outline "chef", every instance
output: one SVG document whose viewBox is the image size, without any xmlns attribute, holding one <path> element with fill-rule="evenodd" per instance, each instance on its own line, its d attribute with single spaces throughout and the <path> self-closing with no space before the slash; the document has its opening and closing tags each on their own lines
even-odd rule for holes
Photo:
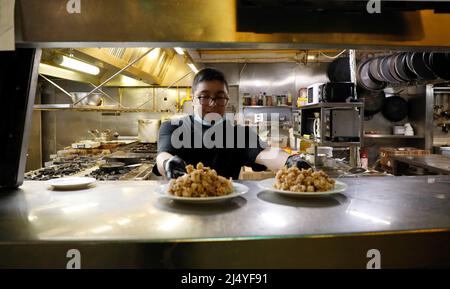
<svg viewBox="0 0 450 289">
<path fill-rule="evenodd" d="M 251 128 L 247 126 L 235 125 L 233 120 L 225 114 L 226 107 L 229 101 L 229 90 L 227 81 L 223 73 L 213 68 L 206 68 L 201 70 L 195 75 L 192 86 L 194 114 L 182 118 L 164 122 L 160 128 L 158 143 L 157 171 L 169 179 L 176 178 L 186 173 L 185 167 L 189 164 L 195 165 L 200 162 L 216 170 L 219 175 L 237 180 L 242 166 L 249 166 L 255 171 L 262 171 L 268 169 L 276 171 L 285 165 L 289 167 L 294 165 L 300 168 L 309 168 L 310 166 L 297 155 L 292 156 L 280 149 L 268 147 Z"/>
</svg>

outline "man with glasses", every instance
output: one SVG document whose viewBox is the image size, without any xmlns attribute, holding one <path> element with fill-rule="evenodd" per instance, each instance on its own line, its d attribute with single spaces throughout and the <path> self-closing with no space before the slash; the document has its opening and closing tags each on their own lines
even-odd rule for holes
<svg viewBox="0 0 450 289">
<path fill-rule="evenodd" d="M 190 164 L 195 165 L 199 162 L 216 170 L 219 175 L 229 178 L 237 179 L 242 166 L 248 166 L 257 171 L 269 169 L 275 171 L 285 165 L 290 166 L 295 165 L 302 169 L 311 167 L 297 156 L 291 156 L 282 150 L 268 147 L 257 135 L 254 131 L 247 126 L 234 125 L 230 120 L 224 118 L 226 109 L 229 99 L 229 91 L 226 79 L 222 72 L 212 68 L 205 68 L 198 72 L 194 78 L 192 87 L 194 112 L 192 116 L 185 117 L 174 122 L 170 121 L 165 122 L 161 125 L 158 142 L 157 170 L 161 175 L 165 175 L 169 179 L 179 177 L 185 173 L 185 165 Z"/>
</svg>

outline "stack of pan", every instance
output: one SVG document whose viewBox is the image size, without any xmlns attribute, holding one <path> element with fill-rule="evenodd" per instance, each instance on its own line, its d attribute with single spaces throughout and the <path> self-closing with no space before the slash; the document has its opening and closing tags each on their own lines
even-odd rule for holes
<svg viewBox="0 0 450 289">
<path fill-rule="evenodd" d="M 418 80 L 423 81 L 439 78 L 446 80 L 450 80 L 450 53 L 434 52 L 406 52 L 404 53 L 398 53 L 391 55 L 371 58 L 361 61 L 358 65 L 357 76 L 359 85 L 365 89 L 375 91 L 384 89 L 387 84 L 397 84 L 406 83 Z"/>
</svg>

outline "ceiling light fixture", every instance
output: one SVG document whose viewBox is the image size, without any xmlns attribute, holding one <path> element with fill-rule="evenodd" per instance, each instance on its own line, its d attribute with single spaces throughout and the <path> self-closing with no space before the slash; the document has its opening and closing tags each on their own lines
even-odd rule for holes
<svg viewBox="0 0 450 289">
<path fill-rule="evenodd" d="M 184 55 L 184 53 L 183 48 L 177 47 L 175 47 L 174 50 L 180 55 Z"/>
<path fill-rule="evenodd" d="M 64 67 L 82 72 L 93 75 L 97 75 L 100 73 L 100 69 L 96 66 L 77 60 L 76 59 L 65 56 L 58 56 L 55 62 L 59 65 Z"/>
</svg>

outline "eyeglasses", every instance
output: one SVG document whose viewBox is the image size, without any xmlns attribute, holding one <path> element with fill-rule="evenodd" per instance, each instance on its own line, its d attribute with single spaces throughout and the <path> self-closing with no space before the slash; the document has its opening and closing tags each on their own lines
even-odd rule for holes
<svg viewBox="0 0 450 289">
<path fill-rule="evenodd" d="M 197 97 L 198 98 L 201 105 L 210 106 L 211 106 L 214 104 L 218 106 L 224 106 L 228 104 L 229 98 L 227 97 L 215 97 L 213 98 L 209 96 L 204 96 L 202 95 Z"/>
</svg>

